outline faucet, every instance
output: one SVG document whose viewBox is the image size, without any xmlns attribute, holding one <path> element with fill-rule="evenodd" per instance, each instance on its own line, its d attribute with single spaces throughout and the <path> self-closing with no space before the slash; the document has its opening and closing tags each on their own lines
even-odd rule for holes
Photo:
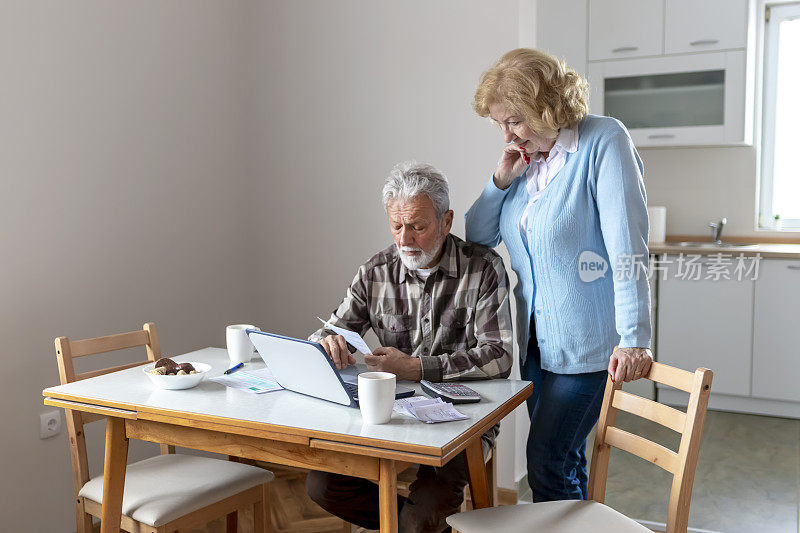
<svg viewBox="0 0 800 533">
<path fill-rule="evenodd" d="M 721 236 L 724 226 L 727 222 L 727 218 L 723 218 L 716 222 L 709 222 L 709 226 L 712 231 L 712 238 L 714 243 L 718 245 L 722 243 Z"/>
</svg>

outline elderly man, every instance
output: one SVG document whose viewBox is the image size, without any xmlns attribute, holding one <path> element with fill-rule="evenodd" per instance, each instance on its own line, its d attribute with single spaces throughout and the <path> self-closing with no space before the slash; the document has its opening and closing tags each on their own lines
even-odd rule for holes
<svg viewBox="0 0 800 533">
<path fill-rule="evenodd" d="M 512 335 L 508 293 L 508 280 L 501 258 L 489 248 L 462 240 L 450 234 L 454 213 L 449 208 L 449 190 L 446 178 L 431 165 L 408 162 L 397 165 L 386 180 L 383 190 L 383 200 L 395 244 L 377 254 L 360 267 L 342 302 L 330 317 L 330 324 L 362 333 L 371 327 L 382 345 L 364 358 L 370 370 L 392 371 L 398 379 L 444 381 L 506 378 L 512 367 Z M 399 531 L 440 532 L 447 528 L 444 518 L 460 509 L 467 478 L 465 458 L 463 453 L 442 467 L 420 466 L 408 498 L 398 497 Z M 365 479 L 321 472 L 311 472 L 306 480 L 310 497 L 328 511 L 352 523 L 368 528 L 379 528 L 377 486 Z M 322 328 L 308 338 L 323 346 L 337 367 L 341 369 L 356 362 L 344 338 Z M 483 435 L 484 450 L 488 450 L 498 432 L 496 427 Z"/>
</svg>

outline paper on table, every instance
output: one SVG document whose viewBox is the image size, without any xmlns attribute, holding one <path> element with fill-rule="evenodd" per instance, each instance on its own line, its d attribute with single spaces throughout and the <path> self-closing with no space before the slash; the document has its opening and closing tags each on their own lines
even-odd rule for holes
<svg viewBox="0 0 800 533">
<path fill-rule="evenodd" d="M 408 398 L 398 399 L 395 400 L 393 408 L 394 412 L 411 417 L 415 417 L 411 409 L 412 405 L 416 403 L 422 403 L 430 401 L 441 400 L 441 398 L 434 399 L 426 398 L 422 396 L 413 396 Z"/>
<path fill-rule="evenodd" d="M 344 337 L 346 341 L 362 353 L 372 355 L 371 350 L 363 339 L 359 333 L 335 326 L 318 317 L 318 318 L 325 326 L 327 328 Z"/>
<path fill-rule="evenodd" d="M 222 375 L 208 380 L 233 388 L 259 394 L 275 391 L 284 389 L 274 379 L 273 375 L 267 367 L 263 369 L 249 371 L 241 370 L 228 375 Z"/>
<path fill-rule="evenodd" d="M 420 396 L 414 396 L 409 398 L 395 400 L 394 411 L 400 414 L 412 417 L 427 423 L 433 423 L 468 419 L 468 417 L 456 410 L 452 403 L 445 402 L 440 398 L 433 399 Z"/>
</svg>

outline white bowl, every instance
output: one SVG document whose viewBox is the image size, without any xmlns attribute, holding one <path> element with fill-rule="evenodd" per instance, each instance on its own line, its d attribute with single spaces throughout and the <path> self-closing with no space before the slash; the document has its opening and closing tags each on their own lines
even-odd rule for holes
<svg viewBox="0 0 800 533">
<path fill-rule="evenodd" d="M 144 366 L 142 370 L 158 388 L 172 390 L 177 390 L 188 389 L 197 386 L 211 369 L 211 365 L 198 362 L 190 362 L 197 372 L 196 374 L 176 375 L 163 375 L 149 373 L 155 367 L 155 363 L 151 363 Z"/>
</svg>

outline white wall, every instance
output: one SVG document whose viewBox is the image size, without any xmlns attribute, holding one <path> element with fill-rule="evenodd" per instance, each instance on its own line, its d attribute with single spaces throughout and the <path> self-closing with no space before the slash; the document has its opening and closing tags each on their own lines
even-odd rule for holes
<svg viewBox="0 0 800 533">
<path fill-rule="evenodd" d="M 256 64 L 254 138 L 258 242 L 258 322 L 264 328 L 302 337 L 319 327 L 315 316 L 325 316 L 338 305 L 359 264 L 392 242 L 379 197 L 381 183 L 396 162 L 411 158 L 435 164 L 449 176 L 456 219 L 454 233 L 463 237 L 463 215 L 490 176 L 503 144 L 499 133 L 485 120 L 473 114 L 470 105 L 480 73 L 504 52 L 518 46 L 518 0 L 372 2 L 348 0 L 335 2 L 301 1 L 256 4 L 252 17 Z M 502 433 L 500 485 L 514 487 L 514 426 L 509 420 Z"/>
<path fill-rule="evenodd" d="M 41 389 L 59 382 L 52 338 L 60 335 L 81 338 L 132 330 L 151 320 L 157 323 L 164 352 L 171 355 L 210 345 L 224 345 L 224 325 L 251 317 L 249 285 L 254 273 L 246 242 L 253 229 L 243 214 L 247 212 L 244 117 L 245 65 L 242 9 L 238 4 L 212 1 L 45 2 L 21 0 L 0 2 L 0 199 L 0 330 L 2 366 L 0 388 L 3 430 L 0 440 L 0 514 L 3 531 L 74 531 L 71 469 L 65 435 L 39 441 L 38 414 L 43 411 Z M 93 466 L 102 464 L 102 428 L 93 423 L 88 434 Z M 132 447 L 131 457 L 141 457 L 148 445 Z"/>
</svg>

